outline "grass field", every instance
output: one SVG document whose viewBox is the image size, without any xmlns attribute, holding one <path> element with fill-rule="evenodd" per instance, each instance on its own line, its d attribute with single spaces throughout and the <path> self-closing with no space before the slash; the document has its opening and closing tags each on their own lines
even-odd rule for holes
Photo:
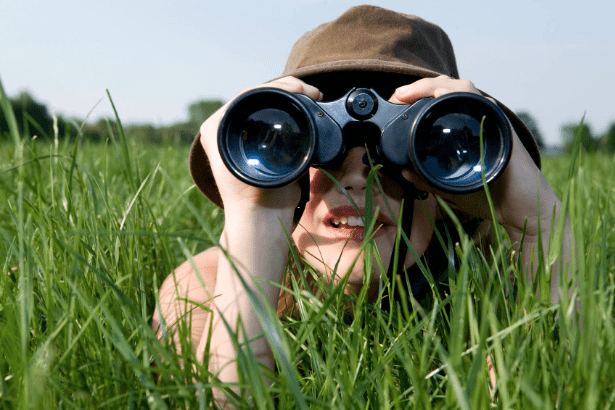
<svg viewBox="0 0 615 410">
<path fill-rule="evenodd" d="M 159 341 L 149 327 L 159 284 L 182 261 L 213 244 L 222 229 L 222 214 L 193 187 L 187 168 L 188 147 L 134 145 L 119 128 L 109 129 L 109 140 L 103 144 L 89 144 L 85 135 L 80 142 L 42 141 L 15 133 L 0 142 L 0 408 L 212 408 L 211 387 L 224 388 L 186 348 L 180 358 L 168 341 Z M 351 315 L 345 314 L 346 296 L 331 288 L 321 300 L 296 290 L 301 318 L 283 322 L 276 321 L 270 310 L 258 305 L 279 343 L 274 347 L 279 372 L 269 372 L 270 386 L 245 349 L 240 357 L 244 377 L 241 391 L 250 388 L 252 396 L 236 395 L 238 407 L 253 408 L 386 409 L 490 409 L 602 409 L 615 407 L 615 325 L 613 311 L 615 292 L 615 194 L 613 184 L 615 165 L 612 157 L 579 154 L 573 157 L 544 158 L 544 173 L 568 207 L 575 242 L 574 301 L 580 302 L 583 319 L 582 331 L 575 323 L 571 300 L 553 306 L 535 298 L 535 290 L 518 279 L 514 288 L 501 278 L 521 274 L 505 252 L 490 262 L 464 240 L 457 250 L 461 261 L 459 271 L 449 279 L 449 295 L 436 298 L 429 308 L 415 308 L 408 320 L 397 309 L 389 315 L 358 296 Z M 486 355 L 491 356 L 498 385 L 490 390 Z"/>
</svg>

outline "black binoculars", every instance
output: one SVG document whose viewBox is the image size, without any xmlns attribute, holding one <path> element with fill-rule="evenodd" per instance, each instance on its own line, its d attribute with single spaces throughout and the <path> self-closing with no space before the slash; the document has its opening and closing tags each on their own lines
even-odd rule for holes
<svg viewBox="0 0 615 410">
<path fill-rule="evenodd" d="M 411 105 L 401 105 L 388 102 L 371 89 L 355 87 L 342 97 L 332 102 L 317 102 L 302 94 L 294 94 L 275 88 L 259 88 L 244 93 L 230 105 L 221 122 L 218 135 L 219 150 L 224 163 L 237 178 L 253 186 L 269 188 L 284 186 L 298 179 L 306 173 L 310 166 L 333 167 L 342 162 L 348 150 L 354 146 L 366 146 L 374 162 L 390 169 L 413 168 L 433 187 L 448 193 L 469 193 L 482 188 L 482 172 L 488 183 L 496 179 L 506 167 L 511 154 L 512 140 L 509 122 L 500 108 L 485 97 L 470 93 L 450 93 L 437 98 L 424 98 Z M 482 135 L 482 162 L 481 157 L 481 131 Z"/>
</svg>

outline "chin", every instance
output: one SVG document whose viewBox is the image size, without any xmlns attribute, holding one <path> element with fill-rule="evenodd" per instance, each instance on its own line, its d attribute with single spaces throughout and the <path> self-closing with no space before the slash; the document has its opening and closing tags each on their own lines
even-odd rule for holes
<svg viewBox="0 0 615 410">
<path fill-rule="evenodd" d="M 335 253 L 320 249 L 321 254 L 315 253 L 313 254 L 324 257 L 325 261 L 308 256 L 308 261 L 325 276 L 330 278 L 336 268 L 334 283 L 339 283 L 348 274 L 348 282 L 350 288 L 359 289 L 364 285 L 365 267 L 364 255 L 360 250 L 360 246 L 346 246 L 343 251 L 338 248 Z M 378 283 L 381 273 L 374 258 L 372 265 L 371 275 L 371 283 Z M 388 255 L 386 258 L 382 257 L 385 264 L 388 262 Z M 327 254 L 331 255 L 334 254 L 337 256 L 328 258 Z"/>
</svg>

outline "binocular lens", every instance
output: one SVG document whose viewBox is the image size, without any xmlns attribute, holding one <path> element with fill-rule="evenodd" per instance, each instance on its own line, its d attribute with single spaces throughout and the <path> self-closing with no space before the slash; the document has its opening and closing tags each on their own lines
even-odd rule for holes
<svg viewBox="0 0 615 410">
<path fill-rule="evenodd" d="M 288 174 L 300 167 L 305 160 L 306 152 L 310 149 L 307 145 L 306 128 L 302 128 L 294 118 L 286 112 L 276 109 L 261 109 L 248 117 L 241 132 L 240 141 L 240 151 L 246 163 L 266 175 L 277 177 Z"/>
<path fill-rule="evenodd" d="M 482 97 L 471 94 L 458 94 L 452 93 L 434 100 L 416 119 L 417 126 L 411 139 L 410 151 L 414 153 L 414 163 L 424 177 L 433 185 L 445 191 L 453 193 L 465 193 L 475 191 L 482 187 L 482 172 L 488 183 L 498 176 L 507 164 L 510 153 L 510 134 L 506 125 L 506 119 L 496 106 Z M 484 170 L 481 164 L 481 131 L 483 139 Z"/>
<path fill-rule="evenodd" d="M 435 178 L 445 180 L 470 178 L 477 172 L 480 179 L 480 123 L 469 115 L 457 113 L 450 113 L 442 116 L 435 121 L 424 137 L 423 145 L 418 147 L 417 156 L 427 171 Z"/>
<path fill-rule="evenodd" d="M 267 187 L 277 187 L 285 185 L 293 181 L 307 169 L 311 163 L 314 151 L 315 137 L 313 124 L 292 96 L 284 95 L 278 90 L 261 91 L 253 101 L 252 95 L 242 99 L 232 107 L 233 115 L 225 117 L 221 126 L 224 130 L 220 145 L 220 154 L 231 170 L 238 178 L 254 186 Z"/>
</svg>

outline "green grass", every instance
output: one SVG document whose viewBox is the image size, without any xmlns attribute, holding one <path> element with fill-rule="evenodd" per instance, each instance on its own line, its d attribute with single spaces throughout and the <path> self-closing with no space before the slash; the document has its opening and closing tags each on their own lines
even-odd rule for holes
<svg viewBox="0 0 615 410">
<path fill-rule="evenodd" d="M 198 363 L 187 348 L 180 358 L 168 340 L 159 341 L 149 327 L 160 282 L 189 256 L 211 246 L 222 229 L 222 214 L 193 187 L 187 168 L 188 147 L 136 145 L 123 135 L 121 125 L 110 130 L 106 144 L 89 144 L 86 135 L 78 142 L 43 141 L 14 133 L 0 144 L 0 408 L 211 408 L 211 387 L 227 388 L 207 373 L 207 364 Z M 263 320 L 269 322 L 267 338 L 279 341 L 274 346 L 278 371 L 265 373 L 273 383 L 268 386 L 249 351 L 243 348 L 240 357 L 244 371 L 237 407 L 345 409 L 480 409 L 484 408 L 545 409 L 615 408 L 615 326 L 613 311 L 615 258 L 614 161 L 612 157 L 580 154 L 574 157 L 545 158 L 543 171 L 560 197 L 568 197 L 578 270 L 572 273 L 583 312 L 583 331 L 575 325 L 569 301 L 553 306 L 536 299 L 534 289 L 517 279 L 514 289 L 502 278 L 521 274 L 514 264 L 500 263 L 502 258 L 486 258 L 463 238 L 457 250 L 462 264 L 450 280 L 447 295 L 435 295 L 432 305 L 416 306 L 408 318 L 398 308 L 389 315 L 365 301 L 365 294 L 357 295 L 350 314 L 345 307 L 348 296 L 323 284 L 324 297 L 317 297 L 294 286 L 300 313 L 298 318 L 278 323 L 266 307 L 260 306 Z M 487 353 L 493 358 L 498 387 L 488 389 Z M 367 253 L 376 251 L 367 243 Z"/>
</svg>

